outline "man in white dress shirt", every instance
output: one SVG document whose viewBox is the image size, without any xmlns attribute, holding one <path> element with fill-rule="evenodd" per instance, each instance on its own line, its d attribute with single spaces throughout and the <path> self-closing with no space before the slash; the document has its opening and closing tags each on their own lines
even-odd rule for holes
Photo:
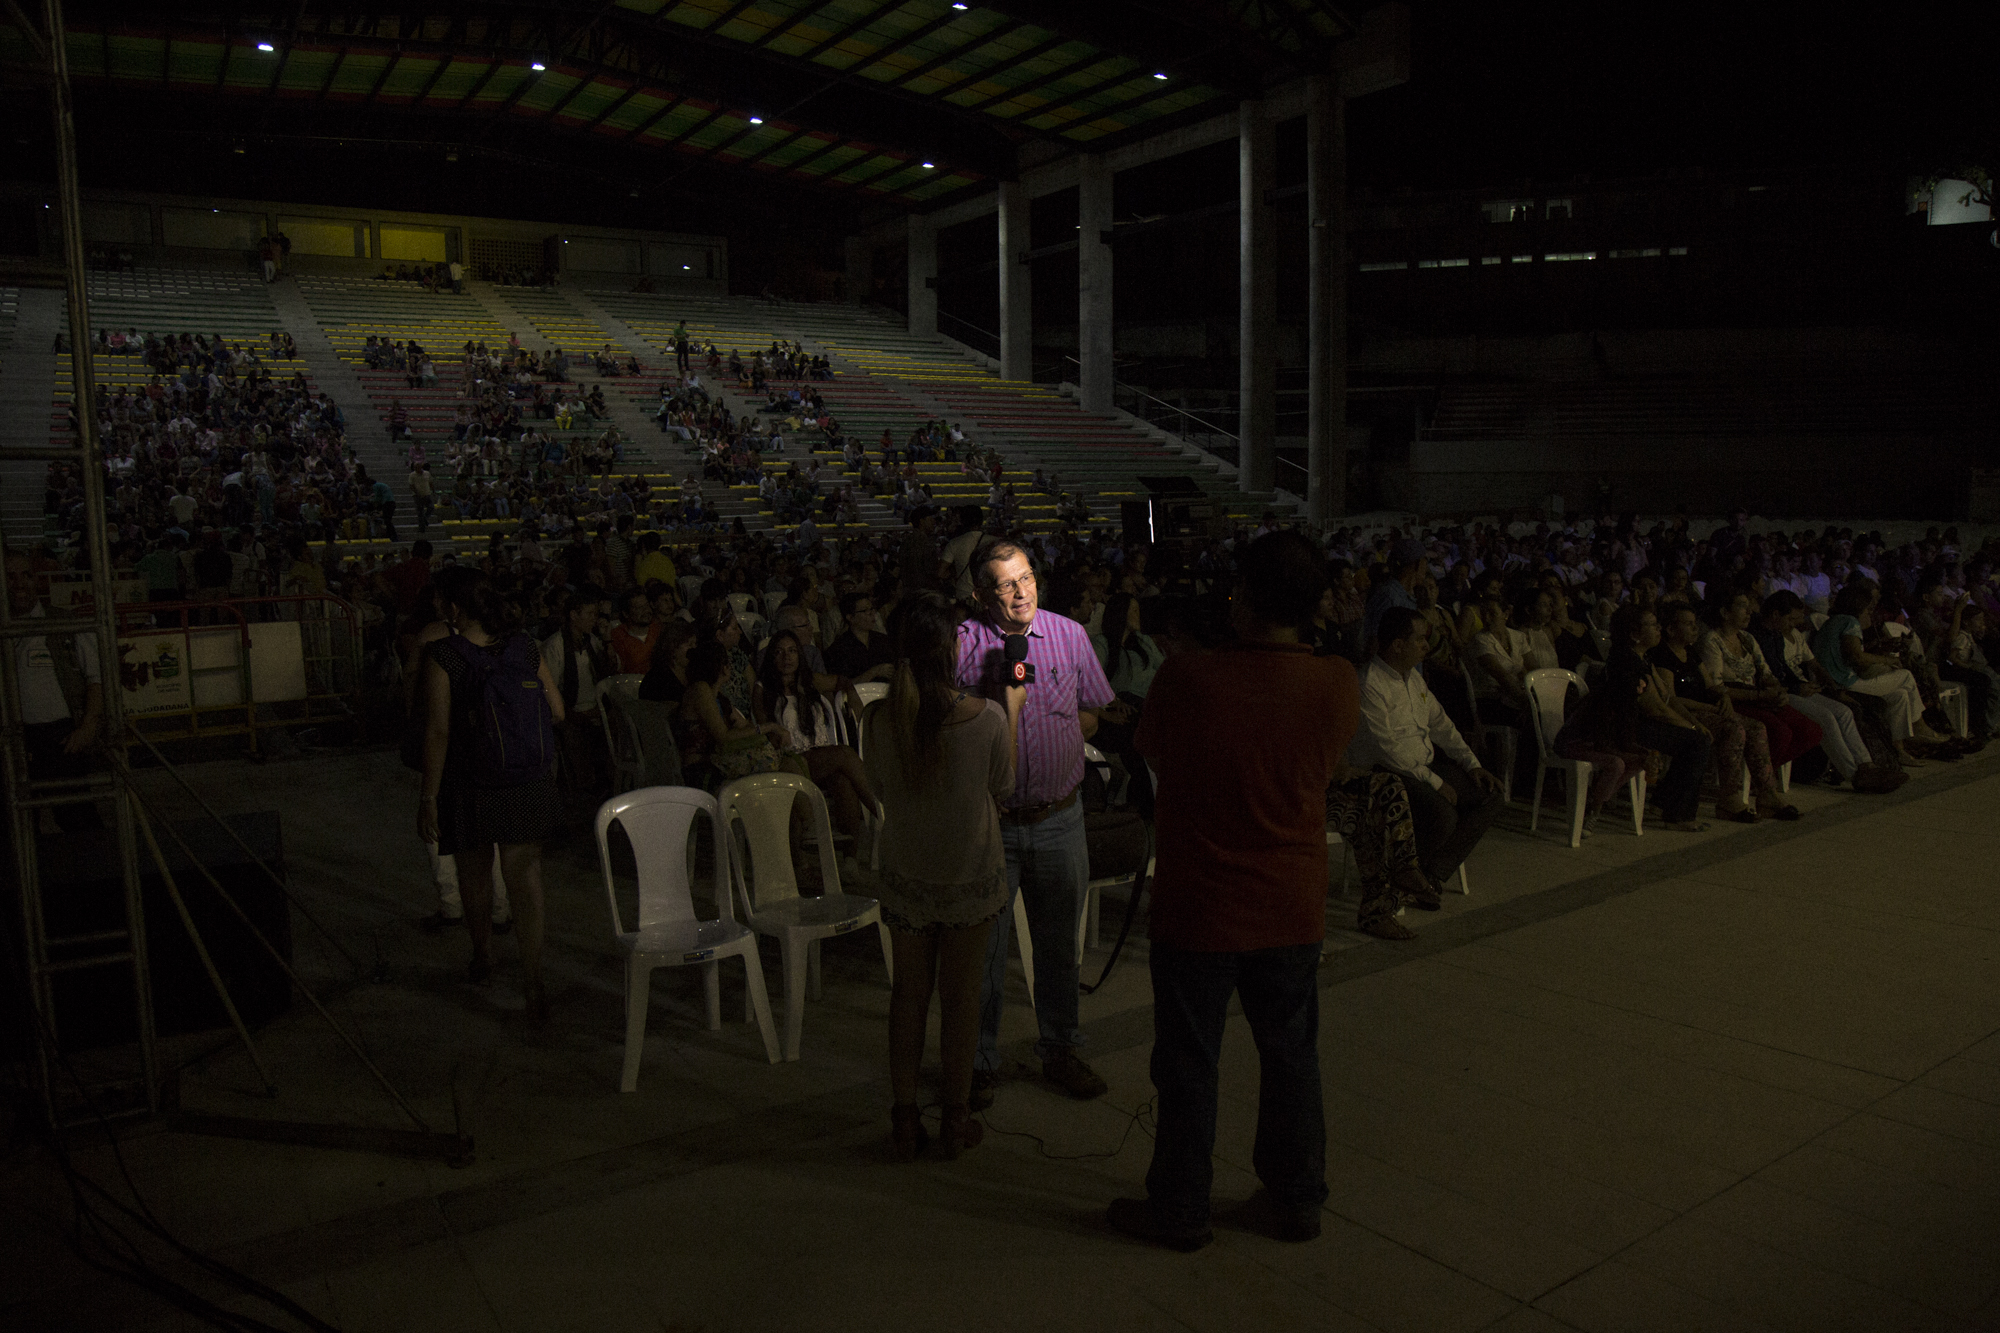
<svg viewBox="0 0 2000 1333">
<path fill-rule="evenodd" d="M 1361 769 L 1380 768 L 1402 775 L 1414 820 L 1420 865 L 1434 885 L 1441 886 L 1455 873 L 1504 806 L 1499 779 L 1483 767 L 1425 683 L 1421 668 L 1429 644 L 1430 624 L 1410 608 L 1393 607 L 1383 613 L 1377 634 L 1378 650 L 1362 675 L 1361 726 L 1349 749 L 1348 763 Z"/>
</svg>

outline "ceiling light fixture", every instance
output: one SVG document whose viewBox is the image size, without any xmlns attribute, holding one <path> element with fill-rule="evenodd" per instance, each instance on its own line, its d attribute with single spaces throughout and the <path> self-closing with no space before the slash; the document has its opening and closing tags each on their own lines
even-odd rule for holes
<svg viewBox="0 0 2000 1333">
<path fill-rule="evenodd" d="M 1167 80 L 1170 76 L 1164 72 L 1154 72 L 1153 77 L 1158 80 Z"/>
<path fill-rule="evenodd" d="M 275 51 L 275 47 L 272 43 L 266 42 L 258 42 L 256 48 L 259 52 L 270 53 Z"/>
<path fill-rule="evenodd" d="M 758 116 L 752 116 L 748 118 L 748 123 L 754 126 L 764 124 L 763 118 Z"/>
<path fill-rule="evenodd" d="M 962 2 L 962 0 L 955 0 L 951 7 L 955 10 L 964 11 L 969 9 L 969 4 Z"/>
<path fill-rule="evenodd" d="M 546 68 L 545 64 L 539 61 L 535 61 L 530 64 L 531 71 L 538 72 L 543 72 Z"/>
<path fill-rule="evenodd" d="M 935 169 L 934 163 L 926 161 L 926 162 L 921 163 L 922 168 L 928 170 Z"/>
</svg>

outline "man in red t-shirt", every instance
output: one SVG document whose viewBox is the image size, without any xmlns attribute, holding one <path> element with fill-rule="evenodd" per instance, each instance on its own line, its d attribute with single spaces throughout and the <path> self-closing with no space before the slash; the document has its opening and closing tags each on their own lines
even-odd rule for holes
<svg viewBox="0 0 2000 1333">
<path fill-rule="evenodd" d="M 1152 683 L 1134 743 L 1157 774 L 1157 865 L 1149 929 L 1155 1021 L 1151 1074 L 1157 1090 L 1157 1132 L 1145 1199 L 1117 1199 L 1108 1220 L 1128 1233 L 1188 1251 L 1208 1243 L 1220 1052 L 1230 996 L 1238 993 L 1259 1052 L 1262 1078 L 1253 1164 L 1276 1210 L 1275 1234 L 1301 1242 L 1318 1236 L 1325 1197 L 1325 1132 L 1317 1057 L 1318 963 L 1325 930 L 1325 792 L 1359 724 L 1359 688 L 1351 665 L 1336 657 L 1314 657 L 1297 633 L 1317 605 L 1326 580 L 1316 551 L 1303 537 L 1282 530 L 1257 539 L 1244 553 L 1230 613 L 1237 641 L 1215 652 L 1170 656 Z"/>
<path fill-rule="evenodd" d="M 431 582 L 433 549 L 427 540 L 420 539 L 413 544 L 408 558 L 388 572 L 386 578 L 395 598 L 398 614 L 407 616 L 415 610 L 422 592 Z"/>
</svg>

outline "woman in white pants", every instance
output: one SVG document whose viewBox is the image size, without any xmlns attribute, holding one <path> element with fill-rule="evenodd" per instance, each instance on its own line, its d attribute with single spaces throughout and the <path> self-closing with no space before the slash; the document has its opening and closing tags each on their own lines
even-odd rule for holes
<svg viewBox="0 0 2000 1333">
<path fill-rule="evenodd" d="M 1796 593 L 1782 589 L 1764 598 L 1758 619 L 1750 632 L 1770 669 L 1787 690 L 1786 703 L 1821 726 L 1821 746 L 1834 773 L 1843 781 L 1852 783 L 1860 773 L 1876 786 L 1873 757 L 1856 723 L 1852 709 L 1827 692 L 1834 687 L 1826 672 L 1821 669 L 1801 629 L 1806 621 L 1806 606 Z"/>
<path fill-rule="evenodd" d="M 1945 738 L 1934 732 L 1922 719 L 1923 706 L 1914 675 L 1898 665 L 1898 658 L 1866 652 L 1862 637 L 1879 597 L 1879 588 L 1871 580 L 1859 579 L 1843 587 L 1835 597 L 1832 613 L 1813 639 L 1815 656 L 1836 687 L 1854 693 L 1880 697 L 1885 703 L 1885 720 L 1891 736 L 1908 760 L 1922 763 L 1924 755 L 1912 752 L 1913 743 L 1924 749 L 1949 745 Z"/>
</svg>

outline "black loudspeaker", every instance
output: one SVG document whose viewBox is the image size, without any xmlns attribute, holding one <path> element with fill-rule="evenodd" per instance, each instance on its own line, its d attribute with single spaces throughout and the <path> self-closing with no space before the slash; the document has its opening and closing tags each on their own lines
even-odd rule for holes
<svg viewBox="0 0 2000 1333">
<path fill-rule="evenodd" d="M 1152 539 L 1151 504 L 1147 501 L 1126 500 L 1120 503 L 1122 544 L 1129 546 L 1150 543 Z"/>
<path fill-rule="evenodd" d="M 252 1029 L 287 1010 L 292 1002 L 290 980 L 162 826 L 154 829 L 188 911 L 240 1014 Z M 162 1036 L 227 1027 L 229 1021 L 141 836 L 139 848 L 143 908 L 156 1030 Z M 107 829 L 43 836 L 38 843 L 46 934 L 51 938 L 121 929 L 123 891 L 115 833 Z M 137 1031 L 131 968 L 123 963 L 58 972 L 54 984 L 54 1017 L 63 1049 L 76 1050 L 133 1041 Z M 175 824 L 175 830 L 289 965 L 292 955 L 291 917 L 286 895 L 214 820 L 202 819 Z M 275 811 L 232 816 L 229 824 L 275 873 L 285 876 L 280 819 Z M 18 934 L 20 917 L 16 910 L 9 927 Z M 52 959 L 75 953 L 56 950 Z"/>
</svg>

